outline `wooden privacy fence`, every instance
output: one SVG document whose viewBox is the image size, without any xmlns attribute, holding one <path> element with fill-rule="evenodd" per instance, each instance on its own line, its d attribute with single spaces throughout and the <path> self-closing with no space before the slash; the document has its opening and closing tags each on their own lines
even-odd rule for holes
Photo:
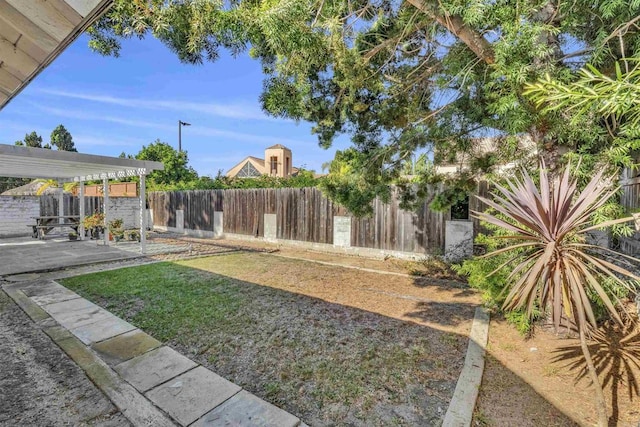
<svg viewBox="0 0 640 427">
<path fill-rule="evenodd" d="M 222 232 L 226 233 L 328 244 L 334 244 L 334 229 L 350 217 L 349 246 L 416 253 L 430 253 L 443 251 L 445 236 L 445 221 L 449 219 L 449 213 L 431 211 L 425 202 L 415 213 L 400 209 L 398 199 L 395 193 L 387 205 L 378 200 L 374 201 L 374 212 L 371 217 L 361 218 L 351 217 L 344 208 L 335 204 L 322 195 L 321 191 L 315 188 L 283 188 L 279 189 L 255 189 L 203 190 L 176 192 L 153 192 L 148 195 L 149 207 L 153 212 L 153 222 L 155 226 L 188 230 L 214 232 L 215 216 L 222 214 Z"/>
<path fill-rule="evenodd" d="M 52 194 L 40 196 L 40 216 L 57 216 L 58 214 L 59 200 L 58 195 Z M 63 194 L 63 215 L 80 215 L 79 202 L 79 198 L 74 196 L 71 194 Z M 86 215 L 90 215 L 96 212 L 104 212 L 104 206 L 102 197 L 84 197 L 85 207 L 85 211 Z"/>
</svg>

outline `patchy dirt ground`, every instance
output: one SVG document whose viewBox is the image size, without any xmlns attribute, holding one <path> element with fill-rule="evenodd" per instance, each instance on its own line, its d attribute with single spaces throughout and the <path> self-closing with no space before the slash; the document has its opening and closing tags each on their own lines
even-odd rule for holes
<svg viewBox="0 0 640 427">
<path fill-rule="evenodd" d="M 438 425 L 444 416 L 466 354 L 467 336 L 478 299 L 477 295 L 456 282 L 431 284 L 427 279 L 398 275 L 386 275 L 251 252 L 244 252 L 158 264 L 66 279 L 64 284 L 133 323 L 221 375 L 316 426 Z"/>
<path fill-rule="evenodd" d="M 127 426 L 131 424 L 69 358 L 16 306 L 4 292 L 0 291 L 0 395 L 0 424 L 8 426 Z"/>
<path fill-rule="evenodd" d="M 486 368 L 475 417 L 475 425 L 500 426 L 512 425 L 525 426 L 549 425 L 554 426 L 595 425 L 596 413 L 589 380 L 577 380 L 578 369 L 571 369 L 571 359 L 565 356 L 579 351 L 577 340 L 560 338 L 547 330 L 539 330 L 533 338 L 526 340 L 501 318 L 493 318 L 491 325 Z M 276 256 L 298 258 L 412 275 L 419 274 L 427 275 L 429 279 L 414 278 L 408 287 L 389 276 L 376 280 L 380 284 L 373 288 L 362 283 L 368 279 L 357 279 L 354 286 L 399 298 L 415 297 L 424 298 L 427 294 L 417 291 L 428 283 L 427 288 L 439 284 L 453 284 L 457 278 L 438 263 L 418 263 L 392 259 L 376 259 L 304 250 L 266 242 L 241 242 L 234 240 L 215 240 L 216 244 L 229 247 L 239 246 L 253 250 L 271 252 Z M 607 367 L 600 380 L 607 384 L 606 392 L 609 397 L 609 408 L 614 410 L 610 425 L 636 427 L 640 426 L 640 402 L 632 380 L 627 380 L 628 374 L 623 368 L 630 360 L 622 354 L 615 363 L 610 360 L 603 365 Z M 354 294 L 350 297 L 343 298 L 341 290 L 332 295 L 330 289 L 300 288 L 293 279 L 276 286 L 267 279 L 268 285 L 331 299 L 340 303 L 359 300 L 356 306 L 394 317 L 407 319 L 412 311 L 391 304 L 385 309 L 373 302 Z M 251 276 L 226 266 L 217 271 L 243 278 Z M 619 373 L 611 373 L 610 366 L 615 366 Z M 455 332 L 466 333 L 466 325 Z M 435 325 L 431 321 L 430 326 L 441 328 L 448 325 Z M 594 344 L 591 348 L 597 353 L 599 347 Z M 338 288 L 345 282 L 337 279 Z M 640 382 L 640 371 L 634 373 Z M 194 243 L 207 241 L 192 239 Z M 434 292 L 428 291 L 430 298 Z M 422 310 L 423 314 L 431 310 Z M 640 357 L 637 351 L 634 357 Z M 441 302 L 446 303 L 446 297 Z"/>
<path fill-rule="evenodd" d="M 490 329 L 487 364 L 475 415 L 476 426 L 504 426 L 508 425 L 529 426 L 589 426 L 597 424 L 597 415 L 590 380 L 577 378 L 582 364 L 574 364 L 582 355 L 578 340 L 559 337 L 547 330 L 538 329 L 532 338 L 526 339 L 504 320 L 499 318 L 492 320 Z M 612 338 L 609 344 L 591 344 L 590 348 L 596 365 L 601 367 L 601 382 L 606 383 L 605 394 L 608 398 L 609 412 L 614 411 L 609 426 L 636 427 L 640 426 L 640 400 L 632 382 L 627 381 L 629 372 L 640 381 L 640 371 L 631 367 L 632 371 L 627 371 L 625 365 L 631 362 L 630 355 L 621 353 L 620 338 Z M 636 354 L 632 357 L 638 358 L 637 347 L 640 336 L 635 337 Z M 611 359 L 611 349 L 617 355 Z M 633 400 L 628 397 L 631 391 Z"/>
</svg>

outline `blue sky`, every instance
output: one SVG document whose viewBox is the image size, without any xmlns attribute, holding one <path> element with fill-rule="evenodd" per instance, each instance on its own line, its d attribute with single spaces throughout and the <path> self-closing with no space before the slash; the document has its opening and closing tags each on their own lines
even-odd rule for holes
<svg viewBox="0 0 640 427">
<path fill-rule="evenodd" d="M 82 36 L 64 52 L 21 93 L 0 112 L 0 143 L 12 144 L 34 130 L 43 137 L 43 142 L 49 142 L 51 131 L 61 123 L 71 132 L 78 152 L 116 156 L 123 152 L 134 155 L 144 146 L 159 138 L 177 148 L 178 131 L 177 124 L 179 119 L 193 124 L 182 129 L 182 146 L 188 153 L 191 165 L 202 175 L 216 175 L 219 169 L 226 171 L 247 156 L 264 157 L 264 148 L 279 143 L 289 147 L 293 153 L 293 164 L 321 172 L 321 165 L 333 158 L 336 149 L 344 149 L 349 143 L 343 136 L 330 150 L 319 149 L 316 137 L 310 133 L 311 125 L 270 117 L 262 112 L 259 102 L 263 77 L 259 63 L 245 54 L 235 59 L 223 53 L 218 61 L 200 66 L 181 64 L 169 50 L 152 37 L 124 41 L 120 58 L 103 57 L 89 50 L 86 37 Z"/>
</svg>

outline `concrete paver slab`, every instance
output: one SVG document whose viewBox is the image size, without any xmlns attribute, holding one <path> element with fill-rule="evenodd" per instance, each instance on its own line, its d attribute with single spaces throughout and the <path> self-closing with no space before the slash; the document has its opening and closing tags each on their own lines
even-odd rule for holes
<svg viewBox="0 0 640 427">
<path fill-rule="evenodd" d="M 162 345 L 162 343 L 138 329 L 135 329 L 117 336 L 92 345 L 92 347 L 105 362 L 111 366 L 114 366 L 128 360 L 141 355 Z"/>
<path fill-rule="evenodd" d="M 196 363 L 170 348 L 163 346 L 115 366 L 115 370 L 138 390 L 144 392 L 185 372 L 197 366 Z"/>
<path fill-rule="evenodd" d="M 81 310 L 89 308 L 98 308 L 98 306 L 84 299 L 80 301 L 67 301 L 45 305 L 43 308 L 53 316 L 59 314 Z"/>
<path fill-rule="evenodd" d="M 85 344 L 88 345 L 110 338 L 135 329 L 135 327 L 127 322 L 108 313 L 109 317 L 100 320 L 96 322 L 83 325 L 70 330 L 73 334 Z"/>
<path fill-rule="evenodd" d="M 192 423 L 208 412 L 240 391 L 240 387 L 200 366 L 165 383 L 150 391 L 146 394 L 149 399 L 174 418 L 182 425 L 186 426 Z"/>
<path fill-rule="evenodd" d="M 82 326 L 100 321 L 107 320 L 114 317 L 111 313 L 97 306 L 93 307 L 90 307 L 74 311 L 58 313 L 50 313 L 53 318 L 63 326 L 72 329 Z M 67 301 L 65 302 L 83 301 L 76 299 Z M 45 311 L 48 306 L 45 306 Z"/>
<path fill-rule="evenodd" d="M 60 286 L 60 288 L 54 287 L 52 286 L 47 288 L 43 288 L 43 292 L 38 295 L 32 295 L 31 299 L 39 305 L 41 306 L 56 303 L 67 301 L 73 299 L 80 298 L 80 296 L 74 292 Z M 29 294 L 26 291 L 25 294 Z"/>
<path fill-rule="evenodd" d="M 63 286 L 52 280 L 44 279 L 39 279 L 25 283 L 21 283 L 13 284 L 20 286 L 23 291 L 27 296 L 31 297 L 39 295 L 43 295 L 54 292 L 64 289 L 69 290 Z"/>
<path fill-rule="evenodd" d="M 300 420 L 291 414 L 267 402 L 244 390 L 238 393 L 199 419 L 193 426 L 202 427 L 225 426 L 243 426 L 264 427 L 295 427 L 299 425 Z"/>
</svg>

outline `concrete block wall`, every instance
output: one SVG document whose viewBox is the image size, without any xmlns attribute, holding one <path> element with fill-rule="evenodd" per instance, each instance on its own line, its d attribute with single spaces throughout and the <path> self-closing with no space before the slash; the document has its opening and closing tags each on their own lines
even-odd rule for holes
<svg viewBox="0 0 640 427">
<path fill-rule="evenodd" d="M 118 197 L 109 198 L 108 214 L 109 220 L 119 218 L 123 219 L 123 224 L 124 228 L 139 228 L 140 224 L 139 215 L 139 198 Z M 87 213 L 88 216 L 91 213 Z"/>
<path fill-rule="evenodd" d="M 0 237 L 26 236 L 31 235 L 32 231 L 27 225 L 36 223 L 32 218 L 40 215 L 40 204 L 39 197 L 35 196 L 0 196 Z"/>
</svg>

